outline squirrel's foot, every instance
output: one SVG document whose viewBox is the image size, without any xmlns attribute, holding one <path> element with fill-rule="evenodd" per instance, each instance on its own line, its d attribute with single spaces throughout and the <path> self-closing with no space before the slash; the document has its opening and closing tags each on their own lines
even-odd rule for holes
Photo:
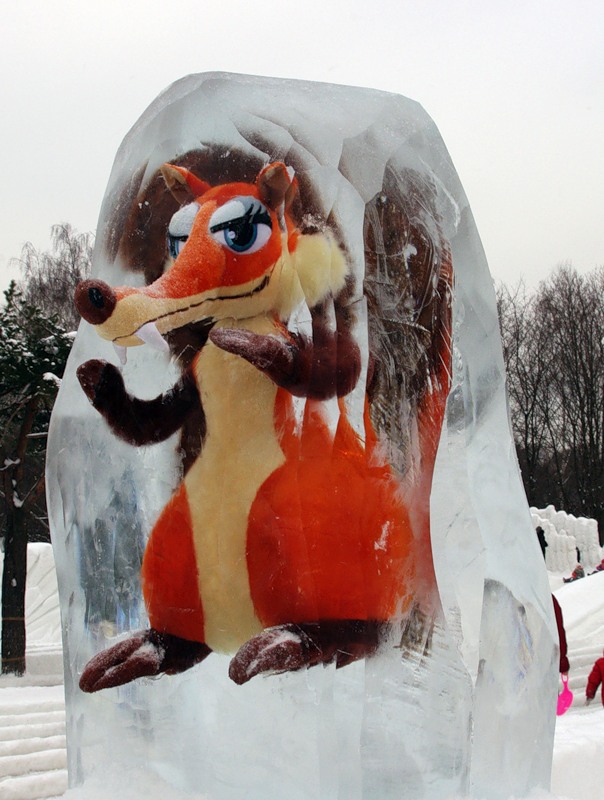
<svg viewBox="0 0 604 800">
<path fill-rule="evenodd" d="M 294 625 L 284 625 L 267 629 L 252 638 L 241 647 L 231 661 L 229 668 L 229 676 L 235 683 L 242 685 L 258 674 L 265 673 L 273 673 L 298 670 L 308 665 L 308 640 L 304 633 Z"/>
<path fill-rule="evenodd" d="M 141 677 L 148 677 L 165 673 L 172 674 L 186 670 L 203 660 L 211 651 L 207 645 L 167 634 L 162 634 L 152 628 L 135 634 L 93 657 L 84 668 L 79 684 L 82 691 L 90 693 L 124 684 Z"/>
<path fill-rule="evenodd" d="M 377 650 L 385 623 L 372 620 L 328 620 L 316 623 L 287 624 L 269 628 L 252 638 L 241 647 L 231 661 L 228 674 L 234 682 L 241 685 L 257 675 L 293 671 L 308 667 L 335 662 L 337 669 L 372 654 Z"/>
</svg>

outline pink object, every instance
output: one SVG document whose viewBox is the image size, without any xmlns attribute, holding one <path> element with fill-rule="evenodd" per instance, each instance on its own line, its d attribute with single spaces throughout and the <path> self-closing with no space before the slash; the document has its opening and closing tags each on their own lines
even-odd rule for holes
<svg viewBox="0 0 604 800">
<path fill-rule="evenodd" d="M 574 695 L 568 687 L 568 675 L 561 675 L 564 687 L 562 691 L 558 696 L 557 707 L 557 716 L 561 716 L 568 710 L 572 703 Z"/>
</svg>

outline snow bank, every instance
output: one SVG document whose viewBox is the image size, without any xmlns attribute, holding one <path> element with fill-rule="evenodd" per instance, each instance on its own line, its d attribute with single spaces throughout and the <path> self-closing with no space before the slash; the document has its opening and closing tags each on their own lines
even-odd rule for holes
<svg viewBox="0 0 604 800">
<path fill-rule="evenodd" d="M 587 678 L 595 660 L 601 656 L 604 648 L 604 571 L 568 584 L 563 584 L 554 591 L 562 610 L 568 646 L 568 656 L 570 664 L 569 685 L 574 694 L 573 704 L 568 712 L 556 721 L 554 757 L 552 772 L 552 791 L 575 800 L 592 800 L 603 796 L 602 783 L 599 765 L 604 758 L 604 714 L 599 695 L 588 707 L 585 703 L 585 693 Z M 555 587 L 557 581 L 556 576 L 550 575 L 550 584 Z"/>
<path fill-rule="evenodd" d="M 595 660 L 603 655 L 604 643 L 604 571 L 558 587 L 554 592 L 561 606 L 567 638 L 569 663 L 570 661 L 569 686 L 575 694 L 574 707 L 583 706 L 585 701 L 584 695 L 588 675 Z"/>
<path fill-rule="evenodd" d="M 61 624 L 55 567 L 52 546 L 46 543 L 30 543 L 28 547 L 28 556 L 25 605 L 27 643 L 26 648 L 26 662 L 27 674 L 21 678 L 6 676 L 0 677 L 0 686 L 6 686 L 16 681 L 20 685 L 53 685 L 62 683 L 63 675 Z M 2 573 L 4 554 L 0 552 L 0 577 Z"/>
</svg>

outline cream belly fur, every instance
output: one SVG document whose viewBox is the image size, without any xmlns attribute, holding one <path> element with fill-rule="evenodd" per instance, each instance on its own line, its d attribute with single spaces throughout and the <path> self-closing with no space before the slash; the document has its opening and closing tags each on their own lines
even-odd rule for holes
<svg viewBox="0 0 604 800">
<path fill-rule="evenodd" d="M 207 432 L 201 454 L 186 476 L 185 482 L 192 519 L 200 595 L 204 614 L 205 642 L 216 652 L 232 652 L 263 628 L 255 612 L 250 592 L 246 553 L 248 515 L 260 486 L 285 460 L 274 426 L 274 411 L 277 388 L 273 382 L 242 358 L 228 353 L 207 342 L 194 367 L 207 423 Z M 244 328 L 257 333 L 278 335 L 278 329 L 270 318 L 264 316 L 245 320 L 222 320 L 219 327 Z"/>
</svg>

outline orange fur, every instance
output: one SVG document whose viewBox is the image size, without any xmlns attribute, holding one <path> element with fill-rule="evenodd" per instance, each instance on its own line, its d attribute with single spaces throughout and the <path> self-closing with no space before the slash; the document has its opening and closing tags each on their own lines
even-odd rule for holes
<svg viewBox="0 0 604 800">
<path fill-rule="evenodd" d="M 184 485 L 181 485 L 162 512 L 154 527 L 146 547 L 142 570 L 142 580 L 143 592 L 151 626 L 158 631 L 167 632 L 191 641 L 203 641 L 204 632 L 203 613 L 198 589 L 189 505 Z"/>
<path fill-rule="evenodd" d="M 396 614 L 412 583 L 412 532 L 408 515 L 400 496 L 400 490 L 388 466 L 380 462 L 370 442 L 365 448 L 343 414 L 340 418 L 335 435 L 331 435 L 322 415 L 320 403 L 308 402 L 300 433 L 294 429 L 290 398 L 281 390 L 275 422 L 283 429 L 281 443 L 287 460 L 261 487 L 250 513 L 248 533 L 248 566 L 255 607 L 264 625 L 331 619 L 387 620 Z"/>
</svg>

